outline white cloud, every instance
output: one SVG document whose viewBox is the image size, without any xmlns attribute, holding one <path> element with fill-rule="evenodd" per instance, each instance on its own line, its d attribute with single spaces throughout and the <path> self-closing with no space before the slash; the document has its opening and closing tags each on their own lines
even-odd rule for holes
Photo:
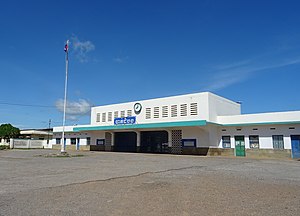
<svg viewBox="0 0 300 216">
<path fill-rule="evenodd" d="M 235 63 L 228 64 L 226 65 L 217 66 L 213 67 L 217 70 L 212 77 L 211 80 L 210 84 L 206 86 L 205 90 L 208 91 L 213 91 L 223 89 L 234 84 L 242 82 L 250 78 L 256 73 L 260 71 L 264 71 L 270 69 L 274 69 L 288 66 L 298 64 L 300 63 L 300 58 L 294 58 L 296 59 L 291 59 L 279 62 L 274 64 L 268 63 L 259 64 L 251 60 L 247 60 Z"/>
<path fill-rule="evenodd" d="M 95 45 L 90 41 L 89 40 L 85 41 L 80 41 L 77 36 L 73 35 L 71 38 L 71 47 L 73 47 L 76 58 L 81 62 L 86 62 L 89 60 L 88 55 L 91 51 L 95 50 Z"/>
<path fill-rule="evenodd" d="M 81 116 L 89 115 L 91 108 L 91 103 L 90 103 L 84 99 L 80 99 L 77 101 L 67 101 L 66 110 L 67 118 L 70 120 L 76 120 Z M 64 104 L 64 100 L 62 99 L 58 99 L 55 104 L 58 111 L 63 112 Z"/>
</svg>

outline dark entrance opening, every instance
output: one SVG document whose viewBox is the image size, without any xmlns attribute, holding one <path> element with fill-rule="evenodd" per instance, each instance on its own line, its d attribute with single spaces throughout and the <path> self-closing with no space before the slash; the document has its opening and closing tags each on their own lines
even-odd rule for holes
<svg viewBox="0 0 300 216">
<path fill-rule="evenodd" d="M 137 138 L 137 134 L 134 132 L 115 132 L 114 143 L 114 151 L 121 152 L 136 152 Z"/>
<path fill-rule="evenodd" d="M 141 142 L 140 151 L 144 153 L 168 153 L 168 132 L 166 131 L 143 131 L 145 132 L 141 132 Z"/>
</svg>

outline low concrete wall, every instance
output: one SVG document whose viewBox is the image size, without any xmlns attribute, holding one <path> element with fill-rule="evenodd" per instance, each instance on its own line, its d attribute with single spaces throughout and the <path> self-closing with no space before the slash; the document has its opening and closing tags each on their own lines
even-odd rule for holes
<svg viewBox="0 0 300 216">
<path fill-rule="evenodd" d="M 272 158 L 276 159 L 276 158 L 280 159 L 284 159 L 291 158 L 291 150 L 287 149 L 282 150 L 268 149 L 246 149 L 246 157 L 253 158 Z"/>
<path fill-rule="evenodd" d="M 234 149 L 228 149 L 214 148 L 204 147 L 198 148 L 188 147 L 184 147 L 182 150 L 182 154 L 189 155 L 193 155 L 210 156 L 234 156 Z"/>
<path fill-rule="evenodd" d="M 79 150 L 82 151 L 90 151 L 90 145 L 84 145 L 80 146 Z M 76 145 L 66 145 L 66 150 L 76 151 Z M 61 149 L 61 145 L 59 144 L 54 144 L 56 145 L 52 145 L 52 149 L 56 150 L 60 150 Z"/>
</svg>

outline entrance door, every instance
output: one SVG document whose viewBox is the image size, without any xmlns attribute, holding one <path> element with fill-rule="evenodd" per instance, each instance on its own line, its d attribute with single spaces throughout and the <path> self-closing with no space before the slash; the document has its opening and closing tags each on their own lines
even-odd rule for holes
<svg viewBox="0 0 300 216">
<path fill-rule="evenodd" d="M 300 135 L 291 135 L 291 139 L 292 151 L 292 158 L 300 158 Z"/>
<path fill-rule="evenodd" d="M 235 136 L 235 155 L 238 156 L 245 156 L 245 147 L 244 136 Z"/>
<path fill-rule="evenodd" d="M 136 152 L 137 140 L 137 134 L 134 132 L 116 132 L 114 138 L 114 151 L 121 152 Z"/>
<path fill-rule="evenodd" d="M 143 131 L 145 132 L 141 132 L 141 140 L 140 151 L 144 153 L 167 153 L 168 151 L 168 132 L 166 131 Z"/>
</svg>

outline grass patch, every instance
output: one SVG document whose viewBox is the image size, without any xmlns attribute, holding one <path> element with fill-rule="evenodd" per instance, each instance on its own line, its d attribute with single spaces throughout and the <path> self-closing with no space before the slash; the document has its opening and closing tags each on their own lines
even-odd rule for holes
<svg viewBox="0 0 300 216">
<path fill-rule="evenodd" d="M 0 150 L 5 150 L 10 149 L 10 146 L 8 145 L 0 145 Z"/>
</svg>

